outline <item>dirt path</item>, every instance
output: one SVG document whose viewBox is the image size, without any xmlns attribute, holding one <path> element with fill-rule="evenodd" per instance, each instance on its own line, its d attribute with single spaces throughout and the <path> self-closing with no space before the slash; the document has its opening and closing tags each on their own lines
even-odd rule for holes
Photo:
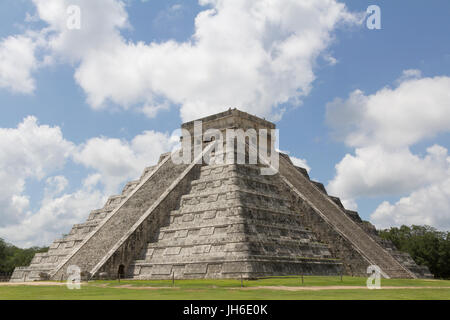
<svg viewBox="0 0 450 320">
<path fill-rule="evenodd" d="M 66 282 L 53 282 L 47 281 L 49 282 L 41 281 L 37 282 L 2 282 L 1 281 L 0 286 L 61 286 L 66 285 Z"/>
<path fill-rule="evenodd" d="M 250 290 L 259 290 L 263 289 L 272 290 L 298 291 L 311 291 L 332 290 L 348 290 L 363 289 L 368 290 L 367 286 L 327 286 L 305 287 L 299 287 L 277 286 L 259 286 L 255 287 L 235 288 L 231 289 Z M 425 287 L 401 286 L 381 286 L 381 289 L 385 289 L 389 290 L 396 289 L 450 289 L 450 287 L 433 287 L 429 286 Z"/>
<path fill-rule="evenodd" d="M 292 291 L 311 291 L 334 290 L 368 290 L 366 286 L 304 286 L 300 287 L 280 286 L 254 286 L 256 287 L 232 288 L 224 288 L 222 289 L 235 290 L 269 290 Z M 183 289 L 180 287 L 161 287 L 139 286 L 126 285 L 110 286 L 106 284 L 89 284 L 90 286 L 106 288 L 121 289 L 146 290 Z M 12 282 L 14 283 L 5 282 L 0 284 L 0 286 L 63 286 L 67 284 L 64 282 Z M 450 287 L 432 286 L 381 286 L 381 289 L 385 290 L 404 289 L 450 289 Z M 210 289 L 210 287 L 203 288 L 189 288 L 189 290 L 204 289 Z M 86 283 L 80 283 L 83 285 L 89 285 Z"/>
<path fill-rule="evenodd" d="M 327 286 L 305 287 L 274 286 L 258 286 L 254 287 L 234 288 L 225 287 L 221 289 L 230 290 L 269 290 L 292 291 L 310 291 L 333 290 L 362 290 L 360 289 L 367 290 L 369 289 L 365 286 Z M 112 286 L 108 288 L 121 289 L 147 290 L 184 289 L 180 287 L 140 287 L 129 285 L 123 285 L 121 286 Z M 426 286 L 422 287 L 406 286 L 383 286 L 380 288 L 385 290 L 402 289 L 450 289 L 450 287 L 438 287 Z M 193 290 L 212 289 L 211 287 L 206 287 L 202 288 L 189 288 L 189 290 Z"/>
</svg>

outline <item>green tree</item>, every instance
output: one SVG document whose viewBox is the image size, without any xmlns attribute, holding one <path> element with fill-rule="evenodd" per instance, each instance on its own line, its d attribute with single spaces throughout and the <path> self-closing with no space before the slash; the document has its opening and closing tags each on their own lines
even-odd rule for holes
<svg viewBox="0 0 450 320">
<path fill-rule="evenodd" d="M 395 227 L 380 232 L 381 237 L 392 241 L 400 251 L 408 252 L 415 261 L 420 265 L 426 265 L 435 276 L 437 278 L 450 278 L 450 232 L 441 232 L 430 226 L 420 226 L 414 225 L 410 227 L 404 225 L 399 228 Z"/>
<path fill-rule="evenodd" d="M 0 271 L 1 273 L 4 268 L 4 265 L 6 261 L 6 244 L 3 239 L 0 238 Z"/>
<path fill-rule="evenodd" d="M 26 249 L 19 248 L 10 244 L 6 243 L 3 239 L 0 238 L 0 273 L 11 273 L 15 267 L 21 266 L 25 266 L 29 265 L 32 259 L 36 253 L 40 252 L 44 252 L 48 251 L 48 248 L 42 247 L 34 247 Z"/>
</svg>

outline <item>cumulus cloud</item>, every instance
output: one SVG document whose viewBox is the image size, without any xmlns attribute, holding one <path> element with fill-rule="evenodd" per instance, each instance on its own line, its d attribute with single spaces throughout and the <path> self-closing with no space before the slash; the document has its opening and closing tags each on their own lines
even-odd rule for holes
<svg viewBox="0 0 450 320">
<path fill-rule="evenodd" d="M 0 41 L 0 88 L 5 88 L 17 93 L 32 93 L 35 88 L 35 82 L 32 76 L 32 72 L 37 68 L 37 60 L 35 57 L 35 52 L 36 44 L 32 38 L 24 35 L 20 35 L 16 36 L 10 36 Z"/>
<path fill-rule="evenodd" d="M 47 231 L 41 228 L 38 222 L 40 215 L 32 213 L 30 207 L 30 199 L 25 190 L 27 182 L 46 179 L 45 198 L 47 199 L 62 192 L 67 187 L 67 180 L 61 176 L 48 177 L 62 169 L 63 169 L 74 147 L 72 143 L 65 140 L 59 127 L 52 127 L 45 125 L 40 125 L 35 117 L 26 117 L 16 128 L 0 128 L 0 135 L 0 188 L 0 236 L 21 245 L 31 244 L 27 240 L 33 239 L 32 243 L 40 243 L 41 235 Z M 54 224 L 62 223 L 53 219 L 46 222 L 50 230 Z"/>
<path fill-rule="evenodd" d="M 93 138 L 80 145 L 76 145 L 64 138 L 60 128 L 39 124 L 36 118 L 31 116 L 24 119 L 16 128 L 0 128 L 0 203 L 0 237 L 21 246 L 46 245 L 69 230 L 73 224 L 83 222 L 92 210 L 102 207 L 108 196 L 116 194 L 127 181 L 138 178 L 145 167 L 156 163 L 161 153 L 169 151 L 177 141 L 167 134 L 151 131 L 146 131 L 129 141 L 103 137 Z M 67 190 L 70 184 L 65 176 L 55 174 L 64 169 L 71 160 L 87 169 L 87 172 L 80 187 L 72 191 Z M 45 185 L 42 199 L 30 199 L 26 192 L 27 183 L 33 181 L 44 181 Z M 33 209 L 30 203 L 36 203 L 39 209 Z"/>
<path fill-rule="evenodd" d="M 337 131 L 337 135 L 344 139 L 346 144 L 353 147 L 358 147 L 372 145 L 381 145 L 392 148 L 412 145 L 425 138 L 430 138 L 441 132 L 447 132 L 450 128 L 450 77 L 442 77 L 429 78 L 408 78 L 394 88 L 386 87 L 371 95 L 366 95 L 360 90 L 353 91 L 347 100 L 338 99 L 327 105 L 327 123 Z"/>
<path fill-rule="evenodd" d="M 75 66 L 75 79 L 86 93 L 88 103 L 95 109 L 106 108 L 111 102 L 124 108 L 140 108 L 146 114 L 153 117 L 159 108 L 151 108 L 169 103 L 180 107 L 183 120 L 188 120 L 237 106 L 249 112 L 274 119 L 279 118 L 283 112 L 283 103 L 301 104 L 301 98 L 309 93 L 315 77 L 314 66 L 318 56 L 323 55 L 328 62 L 336 61 L 327 50 L 333 40 L 333 32 L 340 24 L 359 24 L 359 16 L 348 11 L 345 5 L 335 0 L 242 0 L 198 1 L 204 8 L 195 19 L 195 33 L 185 42 L 168 41 L 156 43 L 130 42 L 119 33 L 130 26 L 124 1 L 114 0 L 33 0 L 40 19 L 49 25 L 41 31 L 50 60 L 72 62 Z M 81 9 L 81 30 L 71 30 L 66 27 L 67 17 L 66 9 L 70 5 L 79 5 Z"/>
<path fill-rule="evenodd" d="M 387 228 L 390 226 L 396 226 L 404 224 L 406 220 L 408 224 L 424 225 L 423 224 L 437 227 L 442 230 L 450 230 L 450 220 L 449 216 L 450 210 L 450 172 L 447 172 L 446 177 L 443 181 L 431 184 L 425 187 L 417 189 L 408 196 L 402 198 L 394 204 L 385 201 L 379 206 L 371 216 L 371 219 L 376 222 L 380 228 Z"/>
<path fill-rule="evenodd" d="M 336 166 L 336 175 L 327 188 L 333 193 L 343 197 L 349 203 L 360 197 L 383 196 L 403 196 L 396 204 L 382 203 L 371 216 L 373 222 L 382 227 L 395 224 L 429 223 L 437 227 L 448 227 L 450 220 L 448 208 L 448 199 L 444 197 L 445 189 L 433 196 L 432 192 L 446 186 L 450 175 L 450 167 L 447 149 L 439 145 L 432 145 L 426 149 L 426 154 L 415 154 L 411 150 L 417 143 L 450 131 L 450 77 L 422 77 L 419 70 L 407 70 L 397 81 L 397 87 L 386 87 L 371 95 L 366 95 L 360 90 L 355 91 L 345 100 L 337 99 L 327 105 L 327 122 L 333 128 L 335 137 L 342 140 L 349 146 L 355 148 L 354 154 L 347 154 Z M 430 204 L 429 210 L 422 210 L 425 202 Z"/>
<path fill-rule="evenodd" d="M 415 79 L 419 79 L 422 77 L 422 73 L 420 70 L 416 69 L 407 69 L 409 70 L 404 70 L 402 74 L 397 80 L 396 82 L 399 84 L 407 80 Z"/>
<path fill-rule="evenodd" d="M 189 120 L 234 106 L 240 106 L 250 112 L 264 116 L 275 116 L 281 112 L 276 106 L 289 101 L 293 101 L 308 94 L 314 78 L 313 67 L 315 59 L 330 43 L 332 30 L 340 21 L 351 21 L 353 17 L 346 11 L 345 6 L 334 1 L 317 1 L 313 4 L 308 1 L 203 1 L 201 5 L 210 5 L 195 18 L 195 33 L 191 40 L 181 43 L 171 41 L 150 44 L 121 42 L 112 50 L 85 57 L 76 73 L 77 81 L 87 94 L 90 105 L 100 107 L 108 100 L 126 107 L 135 104 L 154 104 L 155 99 L 163 98 L 181 107 L 182 120 Z"/>
<path fill-rule="evenodd" d="M 0 236 L 17 245 L 24 247 L 28 247 L 37 245 L 42 246 L 48 245 L 54 240 L 62 237 L 63 233 L 68 232 L 73 224 L 81 223 L 85 220 L 91 210 L 102 207 L 106 199 L 106 195 L 100 190 L 91 186 L 88 181 L 85 181 L 80 189 L 72 193 L 59 194 L 51 193 L 45 195 L 40 204 L 40 208 L 35 212 L 30 211 L 16 223 L 7 225 L 0 227 Z M 56 181 L 51 179 L 46 181 L 50 184 Z M 60 176 L 57 180 L 66 179 Z M 55 186 L 47 186 L 52 188 Z"/>
<path fill-rule="evenodd" d="M 308 164 L 306 159 L 303 159 L 292 156 L 290 156 L 290 158 L 294 165 L 305 169 L 306 169 L 309 173 L 311 169 L 309 165 Z"/>
<path fill-rule="evenodd" d="M 0 207 L 2 211 L 2 219 L 0 219 L 0 227 L 9 223 L 18 221 L 24 217 L 29 206 L 29 199 L 24 193 L 26 180 L 31 179 L 39 180 L 52 173 L 63 168 L 69 156 L 73 146 L 70 142 L 64 139 L 59 128 L 43 125 L 39 125 L 35 117 L 27 117 L 15 128 L 8 129 L 0 128 L 0 181 L 2 182 L 0 186 Z"/>
<path fill-rule="evenodd" d="M 50 177 L 46 179 L 46 183 L 45 194 L 47 196 L 54 196 L 60 194 L 65 190 L 69 183 L 69 181 L 63 176 L 53 176 L 55 177 Z"/>
<path fill-rule="evenodd" d="M 354 198 L 376 196 L 398 196 L 440 180 L 445 178 L 448 167 L 446 149 L 436 145 L 427 149 L 427 154 L 421 157 L 412 153 L 408 148 L 394 149 L 387 149 L 380 145 L 372 146 L 355 149 L 355 155 L 347 154 L 336 166 L 336 177 L 329 183 L 327 188 L 334 194 L 338 194 L 347 198 Z"/>
<path fill-rule="evenodd" d="M 78 62 L 86 57 L 101 51 L 107 51 L 113 49 L 124 40 L 120 37 L 120 30 L 129 27 L 128 16 L 126 11 L 124 2 L 115 0 L 100 0 L 96 1 L 84 0 L 32 0 L 35 5 L 39 18 L 48 25 L 42 30 L 41 35 L 45 37 L 47 49 L 49 49 L 49 53 L 63 62 Z M 67 9 L 72 6 L 78 6 L 80 9 L 80 29 L 68 28 L 68 20 L 75 17 Z"/>
<path fill-rule="evenodd" d="M 153 131 L 147 131 L 139 135 L 129 142 L 124 140 L 107 138 L 103 137 L 90 139 L 84 144 L 79 146 L 73 157 L 75 161 L 87 167 L 95 170 L 100 175 L 97 177 L 102 183 L 108 193 L 117 192 L 118 187 L 125 181 L 138 178 L 145 167 L 155 164 L 158 160 L 160 155 L 171 150 L 174 143 L 171 139 L 169 135 Z"/>
</svg>

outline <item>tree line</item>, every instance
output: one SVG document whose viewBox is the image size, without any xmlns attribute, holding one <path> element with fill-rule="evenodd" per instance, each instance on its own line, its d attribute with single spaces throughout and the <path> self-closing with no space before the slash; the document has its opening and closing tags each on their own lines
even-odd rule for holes
<svg viewBox="0 0 450 320">
<path fill-rule="evenodd" d="M 0 274 L 7 274 L 12 273 L 15 267 L 22 266 L 28 266 L 36 253 L 48 251 L 48 247 L 33 247 L 26 249 L 19 248 L 6 242 L 0 238 Z"/>
<path fill-rule="evenodd" d="M 410 254 L 417 264 L 427 266 L 435 278 L 450 279 L 450 232 L 445 232 L 439 231 L 432 227 L 428 226 L 420 226 L 414 225 L 410 227 L 404 225 L 400 227 L 395 227 L 380 231 L 380 236 L 385 239 L 391 240 L 399 250 Z"/>
</svg>

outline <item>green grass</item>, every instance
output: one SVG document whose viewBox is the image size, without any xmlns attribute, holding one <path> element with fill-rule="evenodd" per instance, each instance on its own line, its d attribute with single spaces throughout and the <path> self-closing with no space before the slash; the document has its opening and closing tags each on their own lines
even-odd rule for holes
<svg viewBox="0 0 450 320">
<path fill-rule="evenodd" d="M 270 300 L 325 299 L 361 299 L 365 300 L 378 299 L 450 299 L 450 281 L 438 280 L 411 280 L 383 279 L 380 285 L 387 287 L 432 287 L 434 288 L 389 289 L 379 290 L 357 289 L 332 289 L 313 291 L 309 290 L 297 291 L 279 290 L 259 288 L 249 289 L 253 287 L 281 286 L 290 287 L 302 287 L 301 279 L 292 277 L 282 277 L 249 281 L 244 281 L 244 289 L 241 289 L 240 280 L 176 280 L 174 288 L 171 281 L 165 281 L 123 280 L 119 283 L 115 281 L 95 281 L 83 284 L 81 290 L 70 290 L 58 284 L 45 286 L 0 286 L 0 299 L 35 300 L 123 300 L 127 299 L 140 300 L 144 299 L 167 300 L 233 300 L 266 299 Z M 346 277 L 341 282 L 339 277 L 304 277 L 304 287 L 345 286 L 365 286 L 366 278 Z M 156 289 L 150 289 L 145 287 L 156 287 Z"/>
<path fill-rule="evenodd" d="M 305 276 L 303 284 L 300 277 L 274 277 L 265 279 L 253 280 L 243 280 L 244 287 L 277 286 L 299 287 L 304 286 L 308 287 L 311 286 L 366 286 L 366 282 L 367 278 L 363 277 L 343 277 L 343 281 L 338 277 Z M 175 286 L 182 288 L 206 288 L 210 287 L 225 288 L 238 288 L 242 285 L 240 280 L 229 279 L 225 280 L 175 280 Z M 398 287 L 403 287 L 407 286 L 416 287 L 450 287 L 450 280 L 407 279 L 381 279 L 381 286 Z M 124 285 L 139 287 L 172 287 L 172 280 L 121 280 L 120 284 L 116 281 L 100 281 L 90 282 L 99 285 L 113 286 Z"/>
</svg>

